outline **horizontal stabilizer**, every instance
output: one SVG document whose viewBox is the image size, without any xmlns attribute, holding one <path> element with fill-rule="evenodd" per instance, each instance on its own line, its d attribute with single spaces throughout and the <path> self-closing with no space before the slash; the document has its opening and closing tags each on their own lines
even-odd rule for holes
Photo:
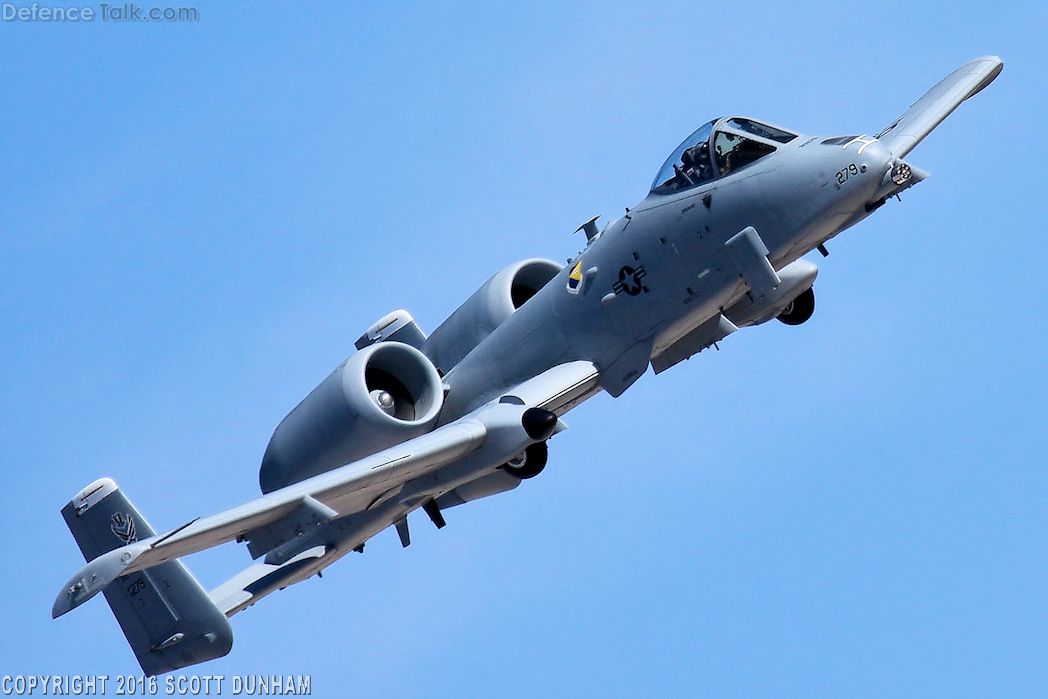
<svg viewBox="0 0 1048 699">
<path fill-rule="evenodd" d="M 120 548 L 94 559 L 70 580 L 56 598 L 51 615 L 58 617 L 86 602 L 117 575 L 134 573 L 244 536 L 278 522 L 303 507 L 304 498 L 310 497 L 325 507 L 336 508 L 342 498 L 361 498 L 374 490 L 381 492 L 398 481 L 408 480 L 460 458 L 480 446 L 487 434 L 483 424 L 475 420 L 463 420 L 337 469 L 318 475 L 217 514 L 196 520 L 159 536 L 139 534 L 137 540 L 129 540 Z"/>
<path fill-rule="evenodd" d="M 253 565 L 217 588 L 211 591 L 210 596 L 219 609 L 228 617 L 252 605 L 270 593 L 290 585 L 312 575 L 329 562 L 319 562 L 328 552 L 324 546 L 316 546 L 302 552 L 281 564 L 271 564 L 263 561 Z"/>
<path fill-rule="evenodd" d="M 1003 68 L 1003 62 L 997 56 L 986 56 L 970 62 L 956 70 L 932 88 L 891 124 L 876 136 L 895 158 L 902 158 L 907 154 L 965 100 L 977 93 L 994 80 Z"/>
<path fill-rule="evenodd" d="M 111 479 L 103 478 L 86 487 L 63 508 L 62 515 L 86 559 L 97 564 L 95 573 L 74 578 L 69 584 L 67 596 L 75 598 L 78 591 L 90 597 L 101 589 L 146 675 L 156 675 L 223 656 L 229 652 L 232 644 L 232 631 L 226 618 L 180 561 L 170 561 L 144 571 L 123 576 L 119 575 L 127 566 L 122 559 L 138 548 L 146 549 L 149 545 L 136 543 L 154 536 L 154 531 Z M 55 616 L 62 612 L 56 602 Z"/>
</svg>

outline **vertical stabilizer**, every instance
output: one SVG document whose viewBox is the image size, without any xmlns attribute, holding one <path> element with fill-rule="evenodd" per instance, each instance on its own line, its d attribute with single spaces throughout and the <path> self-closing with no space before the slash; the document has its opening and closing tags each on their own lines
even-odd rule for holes
<svg viewBox="0 0 1048 699">
<path fill-rule="evenodd" d="M 104 589 L 103 593 L 146 675 L 156 675 L 223 656 L 229 652 L 232 644 L 232 631 L 227 619 L 180 561 L 173 560 L 142 571 L 117 578 Z M 85 487 L 62 510 L 62 515 L 86 559 L 90 561 L 103 554 L 132 542 L 153 536 L 155 532 L 110 478 L 102 478 Z"/>
</svg>

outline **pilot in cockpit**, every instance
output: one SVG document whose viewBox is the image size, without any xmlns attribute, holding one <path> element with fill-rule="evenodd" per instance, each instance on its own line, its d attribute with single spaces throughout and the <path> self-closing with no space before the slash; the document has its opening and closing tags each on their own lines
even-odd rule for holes
<svg viewBox="0 0 1048 699">
<path fill-rule="evenodd" d="M 712 174 L 710 163 L 708 142 L 703 141 L 686 150 L 682 153 L 681 160 L 684 172 L 693 185 L 702 183 L 711 178 Z"/>
</svg>

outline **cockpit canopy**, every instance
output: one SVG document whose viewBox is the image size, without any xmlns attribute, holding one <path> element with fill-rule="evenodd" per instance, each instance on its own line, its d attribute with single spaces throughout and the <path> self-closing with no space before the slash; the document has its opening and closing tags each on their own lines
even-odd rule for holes
<svg viewBox="0 0 1048 699">
<path fill-rule="evenodd" d="M 773 143 L 785 144 L 795 139 L 797 135 L 772 126 L 741 117 L 714 119 L 699 128 L 680 144 L 665 162 L 652 184 L 651 193 L 661 195 L 674 193 L 695 187 L 738 170 L 775 151 L 776 147 Z"/>
</svg>

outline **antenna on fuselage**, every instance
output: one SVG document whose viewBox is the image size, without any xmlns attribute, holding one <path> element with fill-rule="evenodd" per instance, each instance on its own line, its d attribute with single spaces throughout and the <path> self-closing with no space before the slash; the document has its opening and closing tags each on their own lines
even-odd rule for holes
<svg viewBox="0 0 1048 699">
<path fill-rule="evenodd" d="M 601 216 L 598 214 L 583 224 L 573 232 L 576 233 L 583 230 L 589 243 L 600 234 L 595 222 Z"/>
</svg>

